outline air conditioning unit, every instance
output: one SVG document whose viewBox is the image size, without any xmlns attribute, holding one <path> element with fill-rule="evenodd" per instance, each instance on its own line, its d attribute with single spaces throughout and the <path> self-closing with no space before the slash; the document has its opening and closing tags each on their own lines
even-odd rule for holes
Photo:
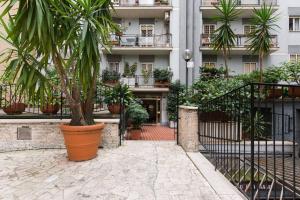
<svg viewBox="0 0 300 200">
<path fill-rule="evenodd" d="M 170 19 L 170 13 L 169 12 L 165 12 L 165 19 L 164 17 L 165 21 L 169 21 Z"/>
</svg>

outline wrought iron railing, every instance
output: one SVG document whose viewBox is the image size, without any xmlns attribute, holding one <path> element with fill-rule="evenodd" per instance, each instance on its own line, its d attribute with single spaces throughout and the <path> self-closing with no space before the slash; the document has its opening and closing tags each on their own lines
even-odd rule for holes
<svg viewBox="0 0 300 200">
<path fill-rule="evenodd" d="M 201 152 L 214 164 L 215 168 L 225 175 L 236 187 L 250 199 L 300 199 L 300 161 L 299 156 L 300 128 L 299 124 L 300 118 L 300 86 L 290 85 L 266 84 L 249 84 L 199 106 L 199 139 L 201 147 Z"/>
<path fill-rule="evenodd" d="M 245 48 L 249 47 L 250 44 L 249 37 L 243 34 L 238 34 L 235 41 L 235 45 L 232 47 L 239 48 Z M 211 34 L 202 34 L 201 42 L 201 46 L 204 47 L 211 47 L 212 45 L 212 40 L 214 36 Z M 274 48 L 278 48 L 278 36 L 276 35 L 272 35 L 271 38 L 271 47 Z"/>
<path fill-rule="evenodd" d="M 0 87 L 0 118 L 12 119 L 23 118 L 55 118 L 59 119 L 66 118 L 70 118 L 71 111 L 66 99 L 62 91 L 55 88 L 52 89 L 50 93 L 44 96 L 38 95 L 31 96 L 25 93 L 20 91 L 14 84 L 2 84 Z M 100 117 L 104 115 L 106 118 L 112 116 L 106 115 L 108 110 L 107 106 L 104 102 L 104 92 L 112 88 L 101 84 L 97 84 L 97 89 L 95 93 L 94 100 L 94 113 L 95 117 Z"/>
<path fill-rule="evenodd" d="M 112 0 L 113 3 L 115 7 L 136 7 L 140 6 L 145 7 L 153 7 L 170 6 L 171 4 L 171 0 L 154 0 L 150 1 L 144 0 Z"/>
<path fill-rule="evenodd" d="M 168 48 L 172 47 L 172 35 L 170 34 L 153 35 L 149 36 L 144 36 L 136 34 L 112 34 L 111 37 L 111 45 L 114 47 L 144 47 L 142 48 L 160 47 L 164 48 L 164 47 Z"/>
<path fill-rule="evenodd" d="M 278 4 L 277 0 L 236 0 L 239 6 L 244 6 L 248 7 L 259 6 L 265 3 L 266 5 L 270 5 L 277 6 Z M 213 6 L 218 5 L 220 1 L 218 0 L 202 0 L 202 2 L 201 6 L 205 7 L 209 7 Z"/>
</svg>

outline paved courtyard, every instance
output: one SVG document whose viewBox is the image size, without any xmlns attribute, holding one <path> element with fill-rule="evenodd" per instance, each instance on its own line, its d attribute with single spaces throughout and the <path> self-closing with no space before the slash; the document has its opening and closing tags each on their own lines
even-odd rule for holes
<svg viewBox="0 0 300 200">
<path fill-rule="evenodd" d="M 66 154 L 65 150 L 44 150 L 4 153 L 0 154 L 0 199 L 42 199 L 44 200 L 49 199 L 53 200 L 66 199 L 74 200 L 81 199 L 107 199 L 111 200 L 118 199 L 138 200 L 157 199 L 165 200 L 172 199 L 184 199 L 188 200 L 197 199 L 209 200 L 210 199 L 219 199 L 217 195 L 186 155 L 184 151 L 173 142 L 135 141 L 126 141 L 124 145 L 118 149 L 104 150 L 100 150 L 99 155 L 96 159 L 85 162 L 68 162 L 66 158 Z"/>
</svg>

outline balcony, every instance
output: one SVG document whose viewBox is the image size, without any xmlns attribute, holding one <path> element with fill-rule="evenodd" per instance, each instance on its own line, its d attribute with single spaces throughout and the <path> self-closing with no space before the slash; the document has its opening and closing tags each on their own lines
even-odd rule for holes
<svg viewBox="0 0 300 200">
<path fill-rule="evenodd" d="M 238 34 L 235 42 L 235 46 L 231 49 L 231 54 L 236 55 L 244 55 L 245 53 L 249 53 L 248 46 L 249 48 L 249 39 L 246 35 L 242 34 Z M 203 53 L 204 54 L 209 54 L 209 55 L 213 54 L 217 54 L 217 52 L 213 50 L 213 48 L 211 44 L 213 35 L 203 34 L 202 35 L 201 41 L 201 45 L 200 49 Z M 278 39 L 277 35 L 273 35 L 272 38 L 272 42 L 271 53 L 277 51 L 279 47 L 278 44 Z"/>
<path fill-rule="evenodd" d="M 156 55 L 169 54 L 172 49 L 172 35 L 170 34 L 165 34 L 149 36 L 146 37 L 136 34 L 117 35 L 113 34 L 112 36 L 111 34 L 111 44 L 112 46 L 111 53 L 122 55 L 147 55 L 151 54 L 152 55 Z M 110 52 L 104 51 L 108 54 Z"/>
<path fill-rule="evenodd" d="M 129 77 L 125 77 L 121 79 L 121 82 L 128 85 L 132 91 L 137 92 L 169 92 L 169 84 L 164 84 L 156 83 L 153 76 L 147 77 L 146 77 L 142 75 L 136 75 L 136 76 L 131 78 Z"/>
<path fill-rule="evenodd" d="M 142 17 L 147 18 L 151 17 L 160 18 L 164 18 L 166 14 L 165 13 L 171 10 L 172 10 L 172 5 L 171 0 L 115 0 L 113 1 L 114 5 L 114 10 L 116 11 L 111 14 L 115 17 L 128 18 Z"/>
<path fill-rule="evenodd" d="M 243 11 L 240 13 L 240 17 L 248 17 L 252 15 L 252 12 L 253 8 L 257 8 L 264 4 L 265 3 L 268 5 L 273 5 L 273 9 L 275 10 L 279 9 L 278 2 L 278 0 L 237 0 L 238 4 L 238 5 L 237 9 Z M 216 15 L 217 13 L 217 9 L 213 6 L 215 6 L 219 4 L 219 0 L 202 0 L 202 1 L 200 9 L 202 12 L 203 17 L 212 17 Z"/>
</svg>

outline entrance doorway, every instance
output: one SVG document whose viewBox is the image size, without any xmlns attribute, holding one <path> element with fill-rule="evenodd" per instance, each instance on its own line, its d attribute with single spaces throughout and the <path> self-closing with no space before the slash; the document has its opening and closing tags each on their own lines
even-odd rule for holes
<svg viewBox="0 0 300 200">
<path fill-rule="evenodd" d="M 149 124 L 156 124 L 160 123 L 160 98 L 144 98 L 143 100 L 142 98 L 143 106 L 147 111 L 149 115 L 149 118 L 147 122 Z"/>
</svg>

